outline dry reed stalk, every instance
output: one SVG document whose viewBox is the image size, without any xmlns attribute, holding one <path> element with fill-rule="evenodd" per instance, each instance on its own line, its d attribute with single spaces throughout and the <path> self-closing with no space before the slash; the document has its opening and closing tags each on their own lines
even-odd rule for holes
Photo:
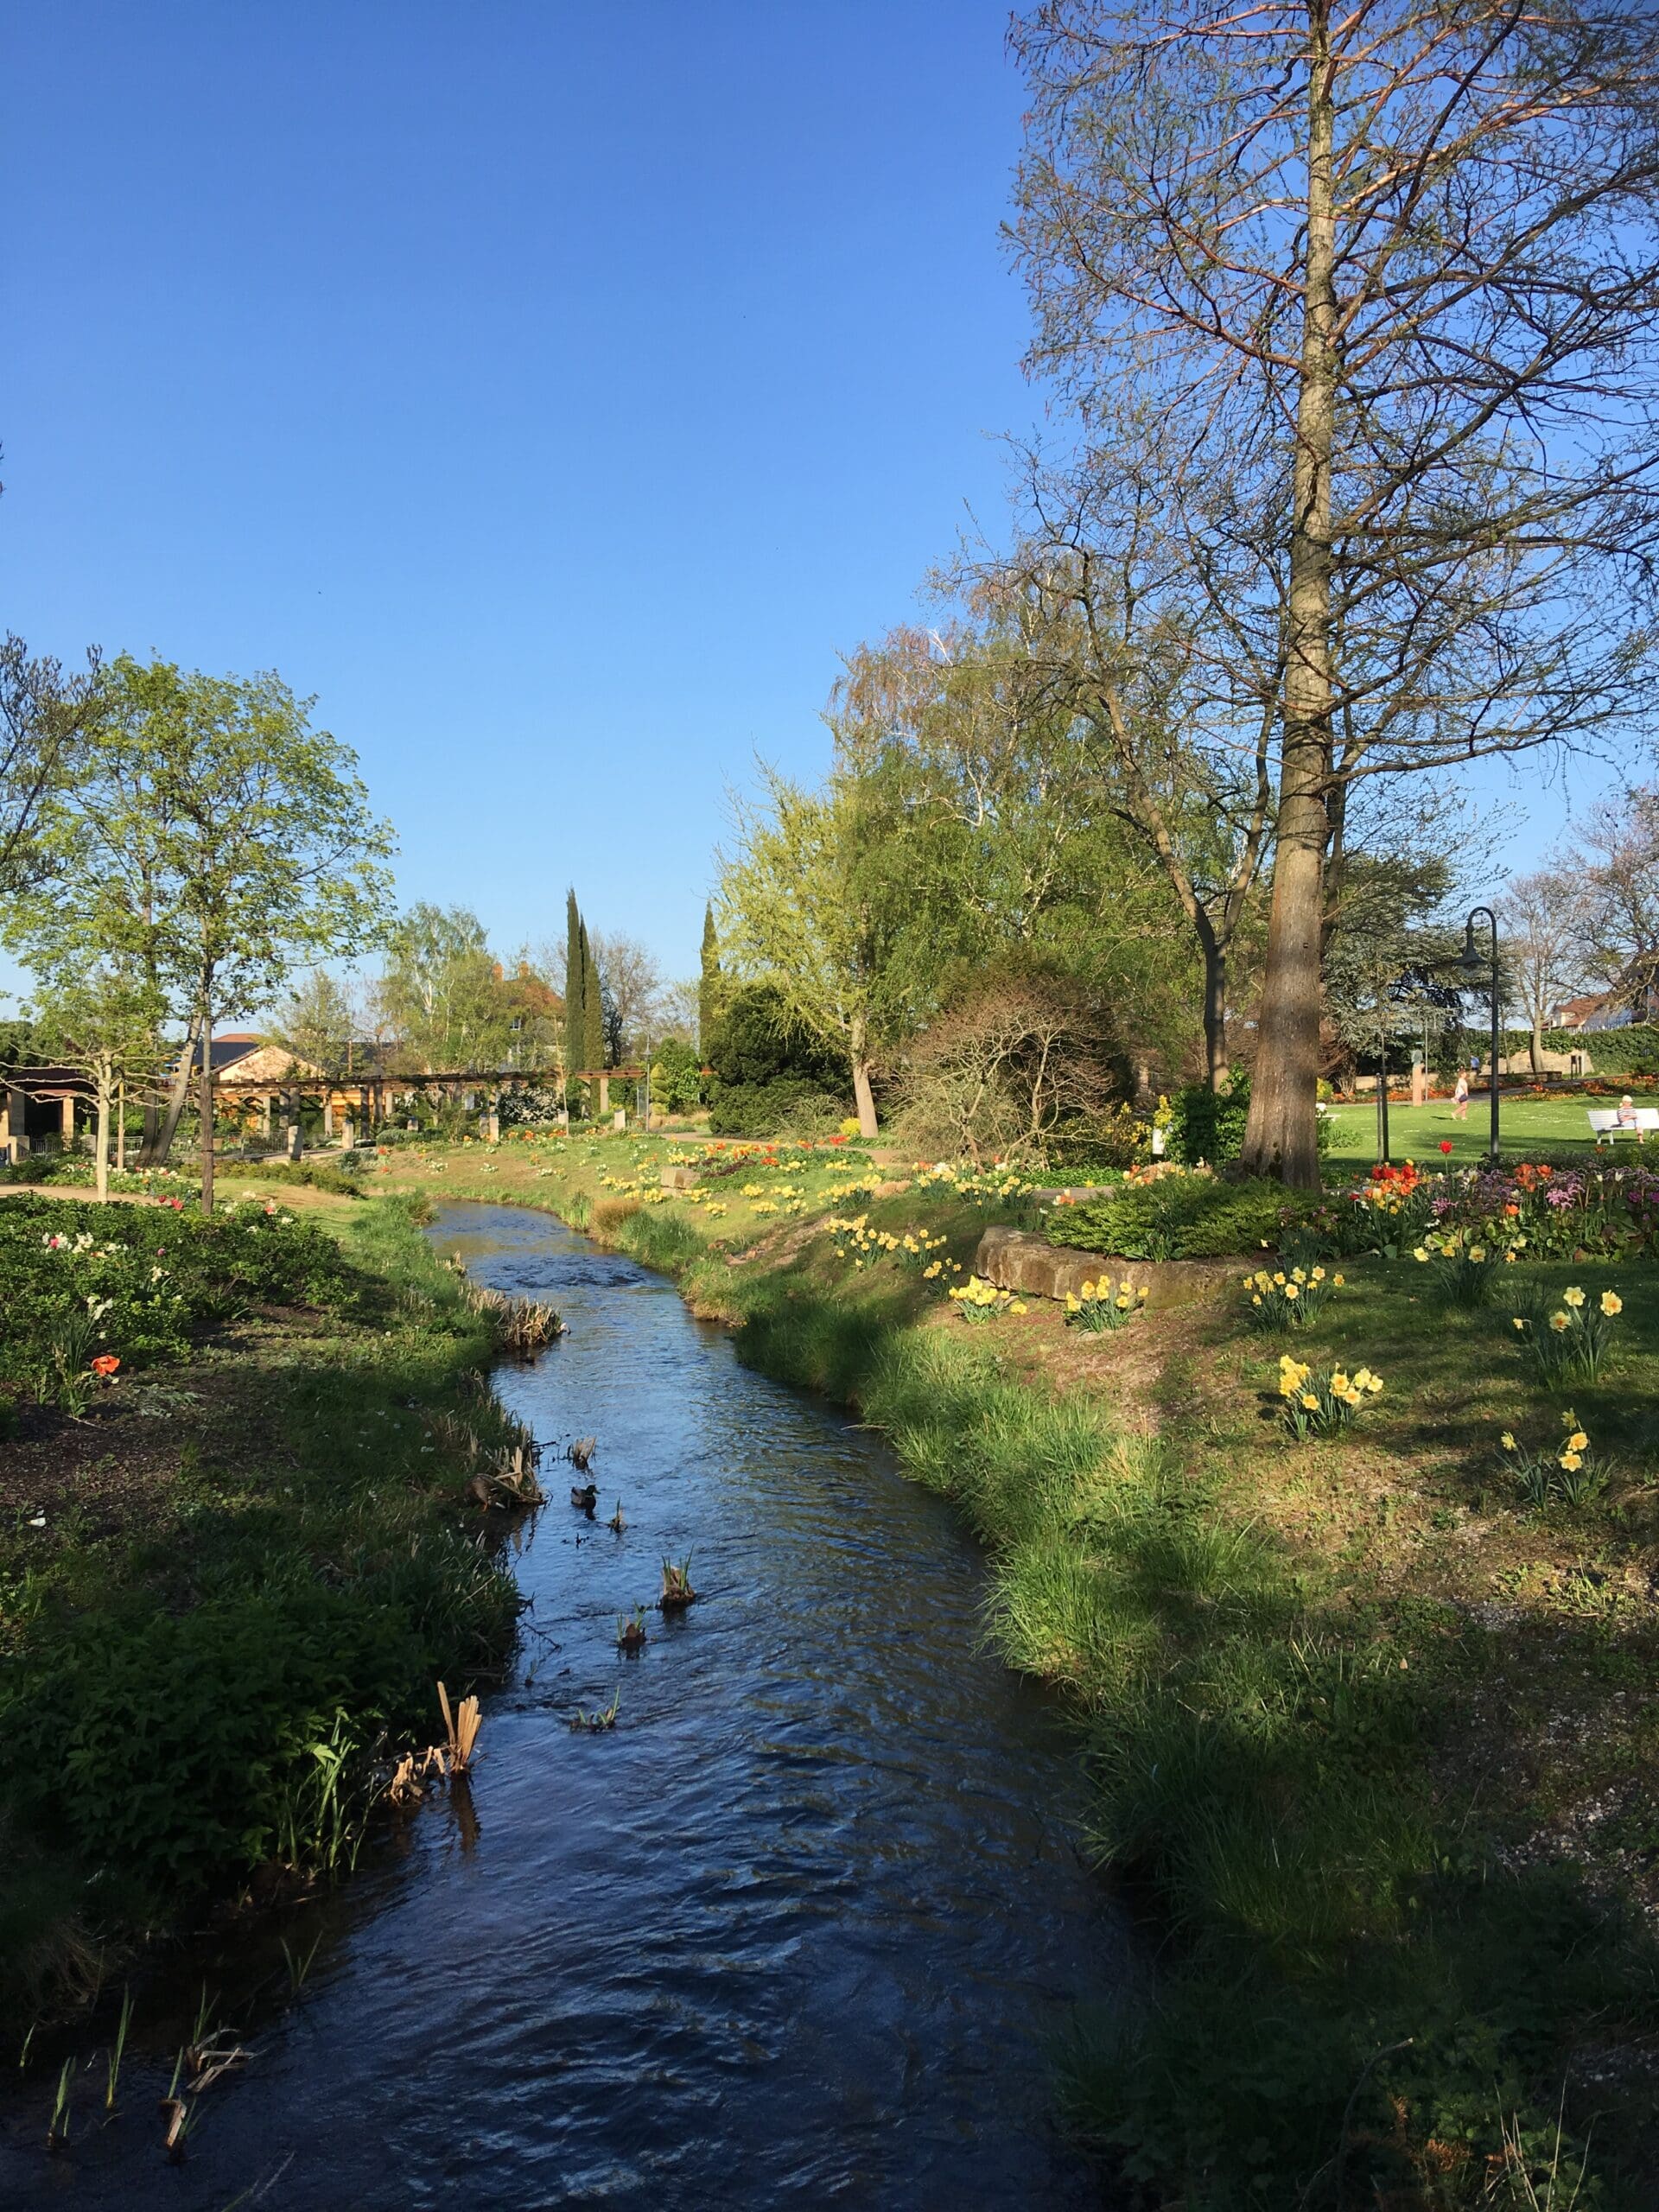
<svg viewBox="0 0 1659 2212">
<path fill-rule="evenodd" d="M 480 1706 L 475 1694 L 462 1700 L 453 1713 L 445 1685 L 441 1681 L 437 1685 L 438 1697 L 446 1730 L 448 1755 L 452 1773 L 465 1773 L 470 1764 L 481 1723 Z"/>
</svg>

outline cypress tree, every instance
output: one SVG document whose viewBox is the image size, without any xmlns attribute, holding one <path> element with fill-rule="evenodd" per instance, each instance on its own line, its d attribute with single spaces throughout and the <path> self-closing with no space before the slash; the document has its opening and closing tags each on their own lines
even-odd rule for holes
<svg viewBox="0 0 1659 2212">
<path fill-rule="evenodd" d="M 591 948 L 584 923 L 579 925 L 583 980 L 582 1020 L 582 1065 L 597 1070 L 607 1065 L 600 972 Z"/>
<path fill-rule="evenodd" d="M 706 905 L 702 944 L 698 1001 L 698 1047 L 706 1060 L 709 1037 L 719 1015 L 722 983 L 718 952 L 718 942 L 710 905 Z"/>
<path fill-rule="evenodd" d="M 566 1084 L 568 1097 L 578 1067 L 594 1065 L 583 1058 L 586 1038 L 584 1005 L 586 936 L 572 887 L 567 894 L 567 944 L 565 976 L 564 1041 Z"/>
</svg>

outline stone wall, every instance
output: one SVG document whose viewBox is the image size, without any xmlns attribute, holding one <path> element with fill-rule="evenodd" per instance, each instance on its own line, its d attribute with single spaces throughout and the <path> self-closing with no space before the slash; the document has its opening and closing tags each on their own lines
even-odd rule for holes
<svg viewBox="0 0 1659 2212">
<path fill-rule="evenodd" d="M 1158 1262 L 1135 1261 L 1053 1247 L 1040 1234 L 995 1225 L 983 1233 L 976 1254 L 975 1272 L 1002 1289 L 1056 1300 L 1080 1293 L 1085 1282 L 1130 1281 L 1136 1287 L 1147 1287 L 1151 1307 L 1175 1306 L 1216 1298 L 1249 1269 L 1245 1258 Z"/>
</svg>

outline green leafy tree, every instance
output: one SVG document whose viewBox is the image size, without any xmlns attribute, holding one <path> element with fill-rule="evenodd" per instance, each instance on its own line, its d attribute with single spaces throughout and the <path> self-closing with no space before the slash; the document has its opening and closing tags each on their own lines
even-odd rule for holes
<svg viewBox="0 0 1659 2212">
<path fill-rule="evenodd" d="M 88 653 L 86 673 L 67 674 L 54 658 L 31 656 L 22 639 L 9 634 L 0 645 L 0 900 L 11 896 L 49 868 L 49 857 L 36 835 L 53 794 L 73 775 L 102 706 L 102 677 L 99 654 Z"/>
<path fill-rule="evenodd" d="M 137 963 L 112 957 L 88 941 L 83 931 L 49 926 L 19 931 L 12 940 L 37 978 L 33 1008 L 40 1046 L 56 1059 L 83 1072 L 92 1084 L 95 1101 L 95 1185 L 99 1201 L 107 1202 L 112 1121 L 121 1087 L 153 1081 L 164 1052 L 160 1030 L 165 1008 Z"/>
<path fill-rule="evenodd" d="M 426 1072 L 498 1068 L 505 1059 L 512 1027 L 508 995 L 482 924 L 472 911 L 421 902 L 399 918 L 387 934 L 387 960 L 378 987 L 379 1002 L 405 1052 Z"/>
<path fill-rule="evenodd" d="M 889 957 L 904 915 L 882 841 L 864 834 L 861 817 L 866 791 L 853 776 L 842 776 L 815 794 L 766 767 L 762 804 L 739 808 L 740 849 L 723 866 L 720 898 L 721 933 L 737 973 L 773 985 L 790 1022 L 837 1049 L 849 1068 L 860 1131 L 868 1138 L 878 1133 L 871 1074 L 877 1045 L 904 991 L 905 970 Z"/>
<path fill-rule="evenodd" d="M 213 1102 L 210 1043 L 215 1020 L 248 1017 L 271 1002 L 296 963 L 354 954 L 383 931 L 390 900 L 391 832 L 372 815 L 351 749 L 309 722 L 310 707 L 272 672 L 247 679 L 213 677 L 122 655 L 110 668 L 105 714 L 93 735 L 82 774 L 52 809 L 46 830 L 60 905 L 92 943 L 136 969 L 194 1033 L 199 1074 L 204 1213 L 213 1205 Z"/>
<path fill-rule="evenodd" d="M 331 1077 L 343 1075 L 348 1067 L 356 1014 L 345 988 L 327 969 L 319 967 L 309 970 L 276 1012 L 265 1033 L 268 1040 Z"/>
</svg>

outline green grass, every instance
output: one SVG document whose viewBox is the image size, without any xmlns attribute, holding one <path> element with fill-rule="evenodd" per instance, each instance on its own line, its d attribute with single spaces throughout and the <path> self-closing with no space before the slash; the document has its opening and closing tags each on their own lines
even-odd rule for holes
<svg viewBox="0 0 1659 2212">
<path fill-rule="evenodd" d="M 892 1259 L 854 1268 L 821 1233 L 767 1249 L 776 1223 L 659 1205 L 606 1217 L 605 1238 L 676 1274 L 692 1304 L 734 1325 L 741 1356 L 770 1374 L 851 1403 L 888 1433 L 910 1473 L 957 1502 L 991 1554 L 987 1630 L 1011 1664 L 1065 1688 L 1077 1715 L 1094 1787 L 1091 1841 L 1145 1913 L 1157 1962 L 1151 1998 L 1081 2025 L 1065 2069 L 1074 2126 L 1154 2202 L 1206 2212 L 1516 2206 L 1567 2202 L 1582 2169 L 1581 2207 L 1642 2206 L 1654 2158 L 1640 2054 L 1659 2031 L 1659 1959 L 1625 1897 L 1628 1875 L 1659 1853 L 1658 1737 L 1642 1694 L 1659 1665 L 1659 1630 L 1643 1571 L 1659 1532 L 1659 1282 L 1646 1266 L 1583 1263 L 1506 1272 L 1488 1307 L 1446 1308 L 1411 1260 L 1359 1259 L 1313 1326 L 1282 1338 L 1254 1334 L 1232 1306 L 1147 1316 L 1108 1342 L 1066 1335 L 1052 1309 L 974 1332 L 938 1319 L 938 1287 Z M 1531 1286 L 1557 1295 L 1572 1281 L 1625 1297 L 1616 1362 L 1599 1383 L 1552 1398 L 1517 1350 L 1510 1319 Z M 1580 1510 L 1517 1510 L 1496 1441 L 1506 1426 L 1556 1433 L 1567 1402 L 1620 1471 L 1607 1496 Z M 1274 1388 L 1285 1347 L 1317 1363 L 1369 1362 L 1388 1382 L 1351 1437 L 1296 1446 L 1285 1439 Z M 911 1187 L 857 1202 L 874 1226 L 944 1232 L 950 1256 L 967 1267 L 988 1211 L 969 1198 Z M 583 1221 L 593 1185 L 531 1181 L 525 1195 Z M 1576 1107 L 1519 1105 L 1554 1149 Z M 510 1196 L 468 1178 L 454 1195 Z"/>
<path fill-rule="evenodd" d="M 7 1659 L 0 1717 L 0 1986 L 12 2029 L 85 2002 L 118 1961 L 210 1897 L 233 1897 L 256 1872 L 291 1883 L 337 1873 L 353 1859 L 383 1753 L 435 1732 L 435 1679 L 461 1684 L 499 1660 L 512 1641 L 518 1605 L 511 1580 L 480 1552 L 461 1516 L 466 1467 L 423 1423 L 422 1411 L 443 1411 L 490 1444 L 506 1439 L 506 1421 L 478 1382 L 493 1340 L 420 1235 L 408 1205 L 353 1207 L 341 1229 L 359 1281 L 348 1309 L 296 1323 L 245 1325 L 176 1368 L 147 1370 L 143 1387 L 181 1393 L 168 1421 L 174 1470 L 110 1533 L 89 1535 L 73 1509 L 49 1503 L 47 1529 L 0 1529 L 0 1643 Z M 156 1433 L 132 1414 L 123 1431 Z"/>
<path fill-rule="evenodd" d="M 1471 1095 L 1466 1120 L 1457 1121 L 1450 1100 L 1436 1100 L 1420 1109 L 1392 1103 L 1389 1108 L 1390 1153 L 1395 1161 L 1412 1157 L 1422 1164 L 1439 1158 L 1441 1141 L 1451 1141 L 1451 1160 L 1460 1164 L 1485 1157 L 1490 1143 L 1490 1109 L 1487 1094 L 1478 1089 Z M 1593 1153 L 1594 1141 L 1586 1116 L 1587 1107 L 1604 1111 L 1618 1103 L 1612 1098 L 1532 1099 L 1500 1095 L 1500 1144 L 1506 1155 L 1523 1158 L 1530 1148 L 1545 1147 L 1553 1155 L 1564 1152 Z M 1332 1106 L 1333 1141 L 1328 1155 L 1332 1160 L 1369 1161 L 1376 1158 L 1376 1109 L 1373 1101 Z M 1617 1147 L 1619 1158 L 1659 1156 L 1659 1143 L 1651 1140 L 1642 1151 L 1627 1141 Z"/>
</svg>

